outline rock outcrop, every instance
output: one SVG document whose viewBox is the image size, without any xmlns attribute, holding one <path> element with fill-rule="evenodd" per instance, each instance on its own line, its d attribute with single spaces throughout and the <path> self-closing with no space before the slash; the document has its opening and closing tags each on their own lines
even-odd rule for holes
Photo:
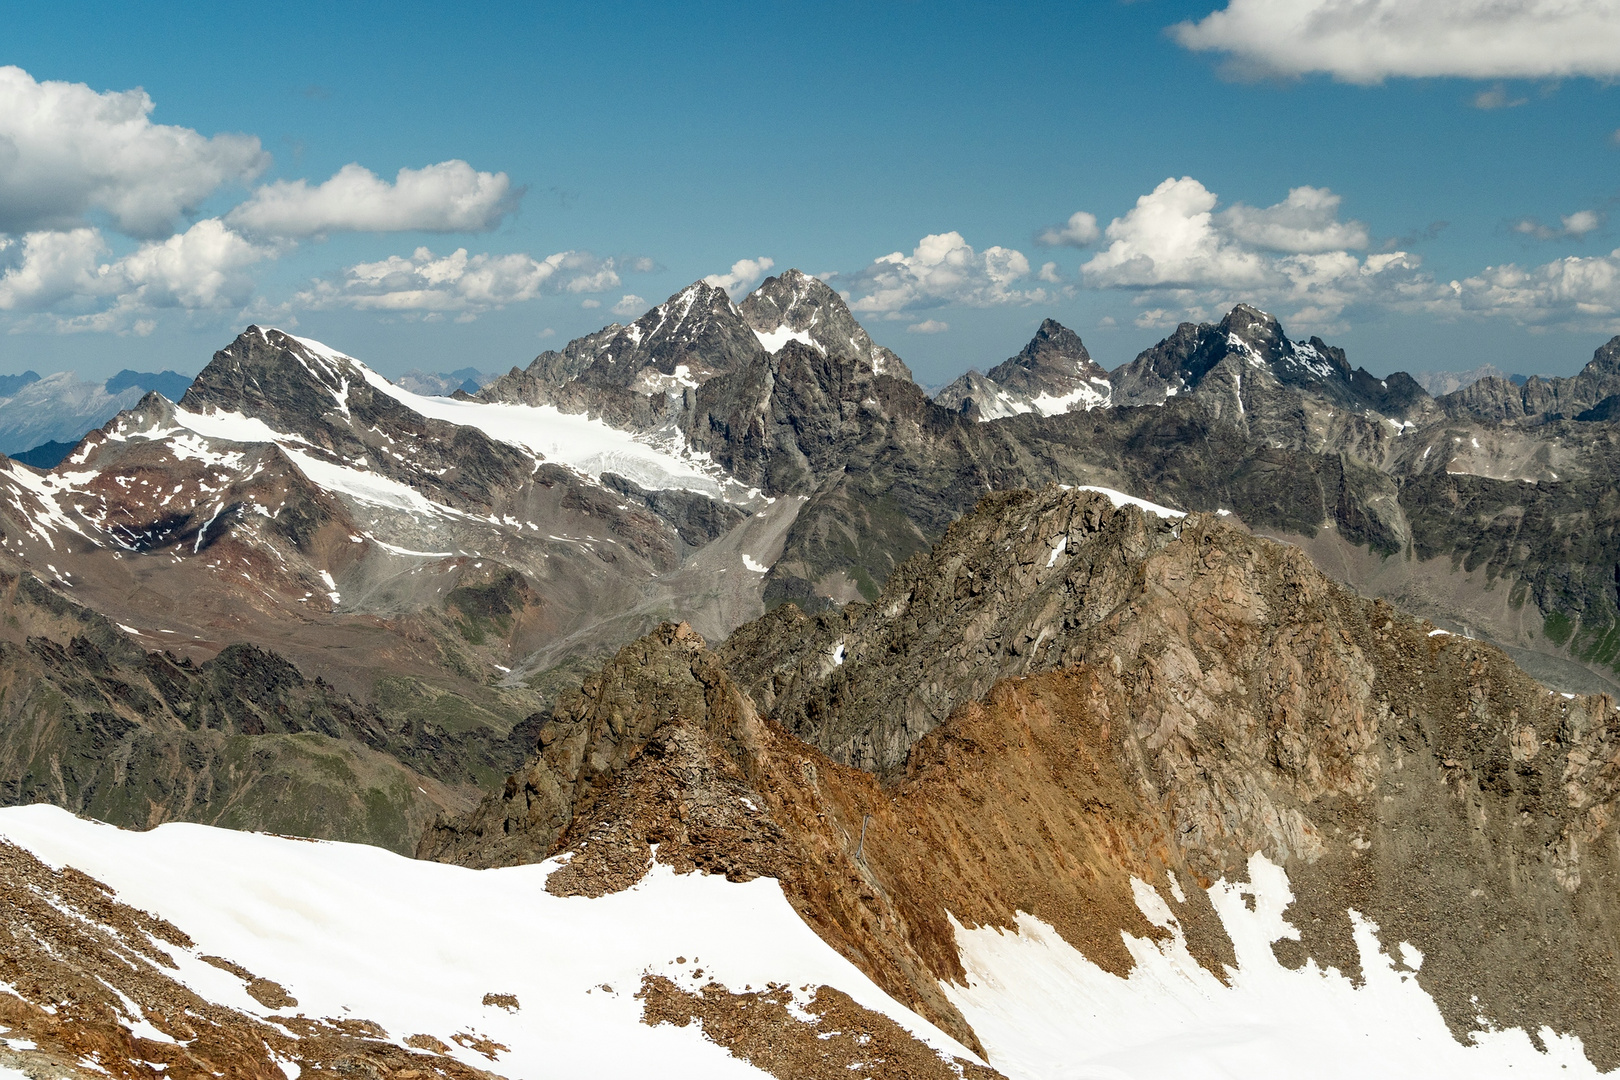
<svg viewBox="0 0 1620 1080">
<path fill-rule="evenodd" d="M 1620 885 L 1613 816 L 1620 793 L 1620 717 L 1611 698 L 1550 694 L 1491 646 L 1449 635 L 1328 581 L 1299 550 L 1257 538 L 1208 514 L 1161 520 L 1097 495 L 1056 489 L 995 495 L 895 577 L 874 602 L 811 618 L 780 610 L 711 651 L 674 626 L 626 650 L 582 693 L 536 759 L 465 821 L 442 821 L 424 837 L 420 853 L 479 866 L 572 851 L 557 887 L 622 888 L 656 858 L 731 874 L 776 876 L 807 922 L 896 996 L 966 1040 L 962 1019 L 936 995 L 939 981 L 961 978 L 951 923 L 1013 927 L 1020 910 L 1040 918 L 1107 971 L 1130 969 L 1119 933 L 1158 937 L 1132 900 L 1132 877 L 1156 885 L 1200 963 L 1220 975 L 1233 953 L 1202 892 L 1176 883 L 1242 879 L 1256 850 L 1286 869 L 1296 897 L 1288 916 L 1302 937 L 1276 946 L 1282 960 L 1359 971 L 1350 911 L 1372 922 L 1391 956 L 1404 941 L 1425 956 L 1417 977 L 1461 1038 L 1481 1023 L 1578 1034 L 1601 1069 L 1620 1065 L 1620 1040 L 1609 1020 L 1620 1006 L 1612 896 Z"/>
</svg>

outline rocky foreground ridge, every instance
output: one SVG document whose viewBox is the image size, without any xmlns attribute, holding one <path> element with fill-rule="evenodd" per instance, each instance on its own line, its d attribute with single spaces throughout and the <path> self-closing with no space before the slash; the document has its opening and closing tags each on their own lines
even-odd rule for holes
<svg viewBox="0 0 1620 1080">
<path fill-rule="evenodd" d="M 1163 937 L 1172 923 L 1199 963 L 1222 979 L 1234 951 L 1199 884 L 1244 879 L 1255 851 L 1285 868 L 1296 897 L 1286 915 L 1300 935 L 1272 946 L 1282 962 L 1360 971 L 1350 911 L 1371 922 L 1390 956 L 1422 956 L 1415 975 L 1459 1037 L 1489 1025 L 1578 1034 L 1599 1069 L 1620 1065 L 1614 812 L 1620 789 L 1620 716 L 1612 698 L 1550 694 L 1494 647 L 1447 633 L 1332 583 L 1296 548 L 1260 539 L 1211 515 L 1160 517 L 1092 493 L 1051 489 L 993 495 L 893 577 L 875 601 L 812 617 L 783 607 L 712 649 L 689 628 L 670 624 L 625 648 L 555 711 L 528 763 L 469 816 L 440 820 L 422 839 L 419 856 L 473 866 L 513 865 L 568 853 L 547 890 L 596 896 L 632 886 L 657 862 L 741 879 L 774 876 L 808 924 L 892 994 L 970 1045 L 976 1039 L 942 987 L 964 980 L 954 925 L 1015 928 L 1019 911 L 1040 918 L 1102 969 L 1122 974 L 1133 963 L 1119 936 Z M 1173 922 L 1150 923 L 1132 890 L 1132 877 L 1151 883 Z"/>
</svg>

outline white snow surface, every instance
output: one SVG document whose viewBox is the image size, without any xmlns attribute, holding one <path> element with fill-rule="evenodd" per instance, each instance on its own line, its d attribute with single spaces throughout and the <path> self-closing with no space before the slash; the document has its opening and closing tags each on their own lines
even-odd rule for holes
<svg viewBox="0 0 1620 1080">
<path fill-rule="evenodd" d="M 594 477 L 604 472 L 619 473 L 646 489 L 682 489 L 720 497 L 723 489 L 718 468 L 710 466 L 699 456 L 665 451 L 587 415 L 563 413 L 554 407 L 487 403 L 421 396 L 405 390 L 353 360 L 371 386 L 424 416 L 478 429 L 494 439 L 524 448 L 549 460 Z"/>
<path fill-rule="evenodd" d="M 784 324 L 769 332 L 753 331 L 763 347 L 770 354 L 778 353 L 789 341 L 798 341 L 813 348 L 825 355 L 826 349 L 805 330 L 793 330 Z"/>
<path fill-rule="evenodd" d="M 1017 932 L 955 927 L 969 985 L 943 987 L 985 1045 L 992 1064 L 1013 1080 L 1062 1080 L 1136 1078 L 1278 1080 L 1308 1076 L 1320 1080 L 1388 1078 L 1483 1080 L 1499 1077 L 1596 1077 L 1577 1039 L 1541 1030 L 1548 1053 L 1538 1052 L 1521 1029 L 1480 1033 L 1472 1046 L 1453 1039 L 1437 1006 L 1413 977 L 1422 956 L 1406 942 L 1397 943 L 1401 964 L 1380 948 L 1374 925 L 1353 912 L 1351 916 L 1366 982 L 1358 989 L 1335 970 L 1320 970 L 1312 961 L 1296 972 L 1283 967 L 1271 952 L 1271 941 L 1300 936 L 1282 917 L 1293 897 L 1284 871 L 1257 853 L 1249 862 L 1250 885 L 1216 881 L 1208 893 L 1234 945 L 1238 965 L 1226 987 L 1194 960 L 1167 903 L 1147 884 L 1133 881 L 1138 906 L 1150 921 L 1172 931 L 1166 943 L 1122 935 L 1136 965 L 1127 979 L 1112 975 L 1089 961 L 1042 921 L 1020 912 Z"/>
<path fill-rule="evenodd" d="M 247 996 L 239 980 L 199 960 L 205 954 L 223 956 L 287 987 L 305 1016 L 349 1016 L 376 1021 L 397 1041 L 422 1032 L 449 1043 L 456 1032 L 475 1031 L 511 1048 L 493 1063 L 468 1049 L 451 1050 L 465 1063 L 515 1079 L 556 1076 L 728 1078 L 765 1076 L 704 1038 L 698 1025 L 645 1027 L 635 995 L 644 973 L 663 974 L 689 990 L 715 979 L 737 992 L 779 981 L 795 988 L 833 985 L 951 1055 L 974 1059 L 970 1052 L 885 994 L 802 923 L 772 878 L 734 884 L 717 875 L 679 875 L 659 864 L 632 890 L 595 899 L 551 896 L 543 883 L 560 862 L 482 871 L 414 860 L 364 845 L 306 841 L 174 822 L 136 833 L 77 818 L 53 806 L 0 808 L 0 834 L 54 866 L 72 865 L 115 888 L 120 901 L 164 916 L 193 937 L 195 949 L 173 951 L 180 966 L 176 977 L 210 1000 L 256 1015 L 274 1015 Z M 516 995 L 517 1012 L 480 1004 L 487 993 Z"/>
<path fill-rule="evenodd" d="M 1178 519 L 1186 516 L 1185 512 L 1172 509 L 1110 488 L 1091 485 L 1082 485 L 1073 490 L 1096 492 L 1105 495 L 1116 508 L 1128 505 L 1134 506 L 1165 519 Z"/>
</svg>

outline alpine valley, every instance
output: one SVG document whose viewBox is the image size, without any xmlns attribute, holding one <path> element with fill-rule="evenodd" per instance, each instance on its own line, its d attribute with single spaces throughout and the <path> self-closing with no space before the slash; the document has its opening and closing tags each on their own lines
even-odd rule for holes
<svg viewBox="0 0 1620 1080">
<path fill-rule="evenodd" d="M 1018 353 L 928 394 L 824 282 L 789 270 L 740 300 L 705 282 L 487 382 L 469 370 L 399 386 L 336 347 L 255 325 L 215 354 L 177 402 L 150 391 L 45 470 L 0 458 L 0 1079 L 268 1077 L 971 1077 L 1596 1076 L 1620 1066 L 1620 337 L 1571 378 L 1482 378 L 1437 398 L 1404 373 L 1376 378 L 1323 339 L 1292 340 L 1274 317 L 1244 304 L 1106 371 L 1073 331 L 1049 319 Z"/>
</svg>

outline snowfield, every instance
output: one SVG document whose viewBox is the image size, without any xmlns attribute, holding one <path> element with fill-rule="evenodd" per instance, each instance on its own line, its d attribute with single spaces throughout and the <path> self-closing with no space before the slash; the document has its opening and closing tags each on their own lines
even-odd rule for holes
<svg viewBox="0 0 1620 1080">
<path fill-rule="evenodd" d="M 660 974 L 691 990 L 714 978 L 732 990 L 833 985 L 950 1055 L 973 1059 L 967 1050 L 889 997 L 807 928 L 769 878 L 742 884 L 658 866 L 634 889 L 594 900 L 546 894 L 544 880 L 559 863 L 480 871 L 408 859 L 380 849 L 176 824 L 132 833 L 39 805 L 0 810 L 0 835 L 57 867 L 73 865 L 115 888 L 121 901 L 160 914 L 196 939 L 195 949 L 176 952 L 182 981 L 207 999 L 256 1016 L 276 1015 L 247 996 L 240 980 L 198 959 L 216 953 L 288 988 L 303 1014 L 375 1020 L 398 1042 L 422 1032 L 448 1043 L 455 1032 L 473 1032 L 510 1047 L 492 1064 L 468 1048 L 451 1051 L 461 1060 L 515 1078 L 557 1076 L 725 1078 L 764 1075 L 703 1037 L 699 1025 L 646 1027 L 635 995 L 644 974 Z M 1544 1054 L 1519 1030 L 1485 1032 L 1470 1046 L 1457 1042 L 1414 977 L 1423 957 L 1403 942 L 1394 958 L 1380 949 L 1374 926 L 1352 914 L 1366 980 L 1359 989 L 1334 970 L 1282 968 L 1269 944 L 1298 933 L 1281 917 L 1292 898 L 1285 872 L 1257 854 L 1249 863 L 1250 883 L 1217 882 L 1208 893 L 1235 946 L 1239 967 L 1225 987 L 1193 960 L 1168 905 L 1150 886 L 1135 882 L 1138 908 L 1173 935 L 1164 944 L 1125 936 L 1137 966 L 1126 979 L 1103 972 L 1037 919 L 1022 914 L 1017 931 L 955 926 L 969 985 L 944 987 L 981 1039 L 993 1065 L 1012 1080 L 1358 1078 L 1596 1077 L 1577 1040 L 1543 1029 Z M 481 1004 L 486 994 L 514 994 L 517 1011 Z"/>
<path fill-rule="evenodd" d="M 1427 1080 L 1599 1076 L 1575 1039 L 1541 1031 L 1548 1053 L 1539 1053 L 1520 1029 L 1482 1033 L 1467 1047 L 1452 1037 L 1437 1006 L 1415 980 L 1423 958 L 1405 942 L 1398 946 L 1401 964 L 1380 949 L 1374 925 L 1351 913 L 1365 981 L 1359 989 L 1335 970 L 1323 971 L 1312 961 L 1296 972 L 1280 965 L 1270 947 L 1273 941 L 1300 936 L 1282 917 L 1293 897 L 1284 871 L 1257 854 L 1249 862 L 1250 883 L 1215 882 L 1208 893 L 1234 945 L 1238 966 L 1226 987 L 1194 960 L 1166 902 L 1147 884 L 1135 882 L 1137 904 L 1150 921 L 1173 932 L 1165 944 L 1124 936 L 1137 967 L 1122 980 L 1094 965 L 1043 922 L 1023 914 L 1016 934 L 957 926 L 957 938 L 970 985 L 944 987 L 982 1041 L 993 1065 L 1011 1078 L 1057 1080 L 1132 1078 L 1266 1080 L 1366 1080 L 1397 1077 Z"/>
<path fill-rule="evenodd" d="M 703 1037 L 699 1025 L 648 1027 L 640 1022 L 642 1003 L 634 998 L 644 974 L 662 974 L 690 990 L 716 979 L 737 992 L 781 981 L 794 988 L 833 985 L 952 1056 L 975 1056 L 887 995 L 805 926 L 771 878 L 741 884 L 702 874 L 678 875 L 660 864 L 632 890 L 595 899 L 552 896 L 543 885 L 556 863 L 480 871 L 411 859 L 364 845 L 316 842 L 181 823 L 136 833 L 76 817 L 53 806 L 0 808 L 0 835 L 56 867 L 74 866 L 113 887 L 120 901 L 162 915 L 191 935 L 197 947 L 175 951 L 181 981 L 207 999 L 259 1017 L 277 1015 L 247 996 L 239 979 L 197 958 L 217 954 L 285 986 L 299 1004 L 286 1012 L 376 1021 L 398 1042 L 420 1032 L 452 1044 L 456 1058 L 509 1077 L 754 1078 L 766 1075 Z M 494 1062 L 452 1043 L 452 1034 L 472 1031 L 510 1047 Z M 514 994 L 518 1011 L 481 1004 L 486 994 Z"/>
</svg>

